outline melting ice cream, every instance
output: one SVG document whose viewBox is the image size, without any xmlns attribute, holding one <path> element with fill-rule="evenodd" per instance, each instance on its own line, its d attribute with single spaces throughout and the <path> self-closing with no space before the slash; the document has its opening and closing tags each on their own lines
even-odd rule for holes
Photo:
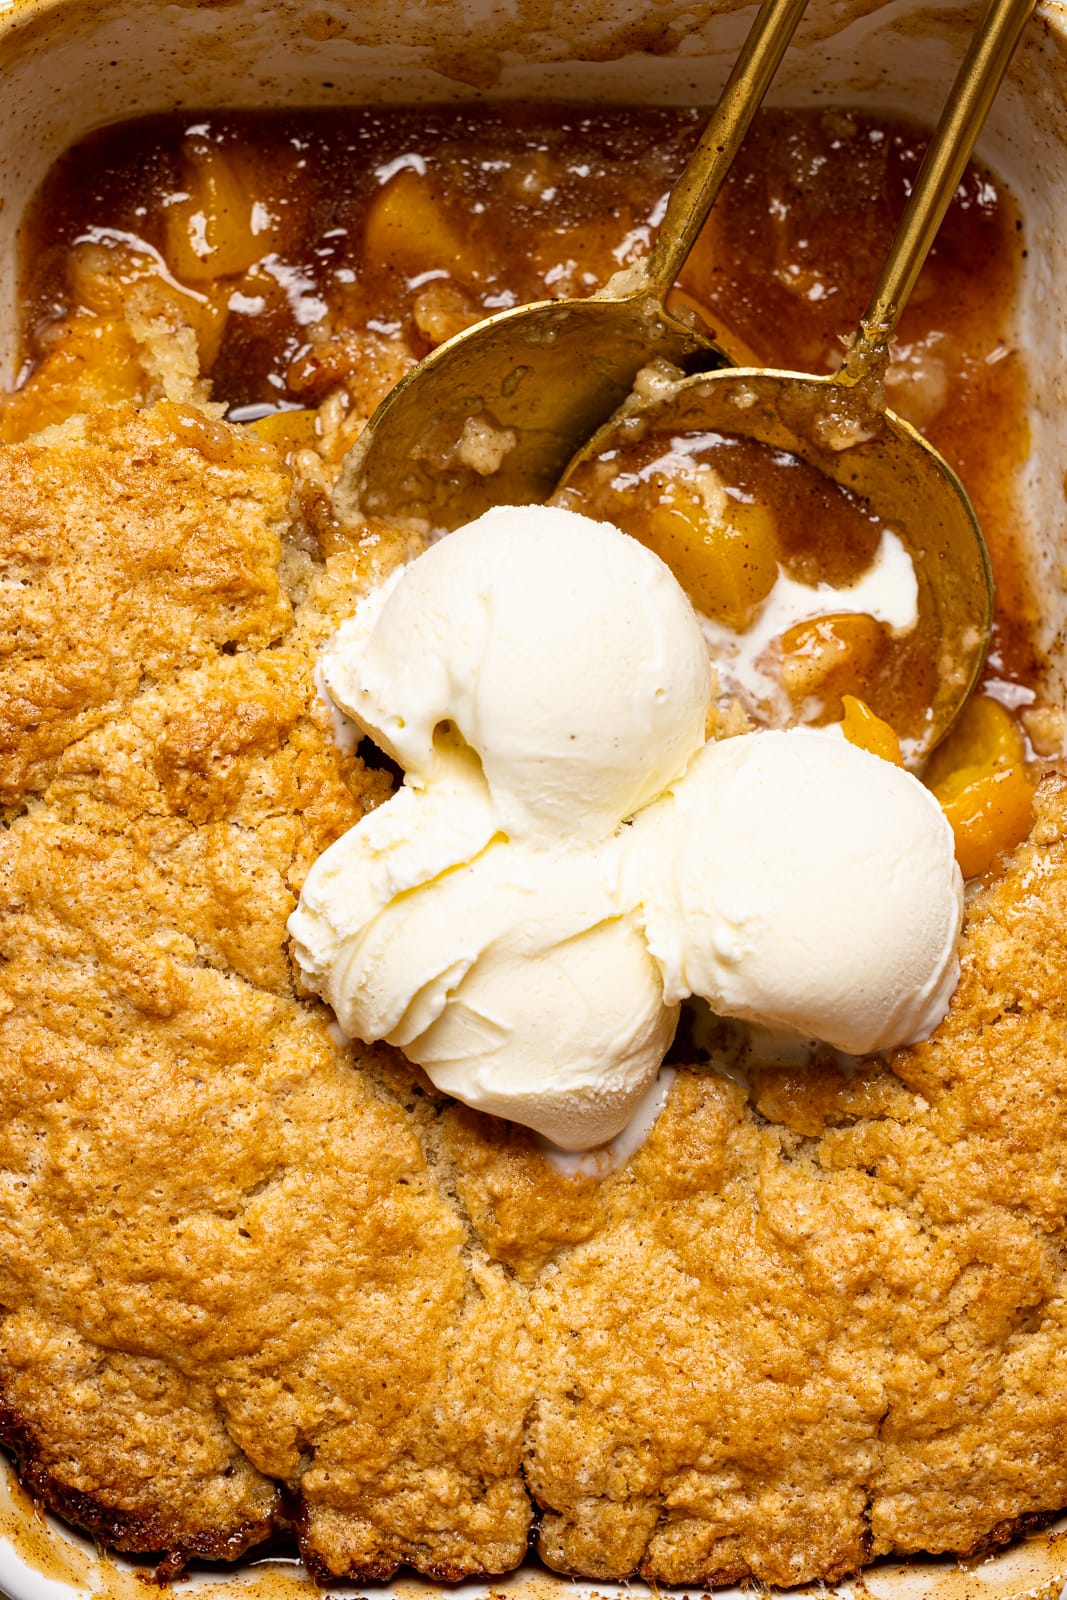
<svg viewBox="0 0 1067 1600">
<path fill-rule="evenodd" d="M 470 1106 L 525 1123 L 568 1150 L 613 1139 L 646 1094 L 672 1038 L 681 999 L 699 993 L 716 1011 L 862 1053 L 924 1038 L 943 1016 L 954 986 L 963 889 L 942 810 L 915 778 L 825 732 L 795 729 L 704 744 L 711 689 L 707 650 L 696 614 L 665 564 L 618 529 L 553 507 L 497 508 L 442 541 L 362 602 L 325 651 L 320 673 L 337 706 L 405 768 L 405 785 L 314 863 L 289 926 L 304 979 L 330 1003 L 348 1035 L 396 1044 L 444 1090 Z"/>
</svg>

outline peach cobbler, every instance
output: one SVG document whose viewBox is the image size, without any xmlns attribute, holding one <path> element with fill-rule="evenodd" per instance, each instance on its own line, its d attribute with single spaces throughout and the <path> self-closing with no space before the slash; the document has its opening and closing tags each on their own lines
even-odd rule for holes
<svg viewBox="0 0 1067 1600">
<path fill-rule="evenodd" d="M 559 1572 L 687 1585 L 834 1579 L 887 1552 L 985 1552 L 1067 1504 L 1066 1083 L 1067 796 L 1059 709 L 1043 700 L 1015 477 L 1029 446 L 1012 300 L 1026 232 L 993 174 L 970 168 L 902 325 L 888 379 L 890 401 L 946 454 L 978 505 L 999 583 L 995 640 L 980 687 L 922 775 L 948 820 L 968 889 L 957 986 L 946 1017 L 922 1043 L 862 1057 L 816 1046 L 799 1059 L 703 1008 L 683 1014 L 642 1136 L 567 1160 L 528 1128 L 459 1104 L 393 1046 L 355 1043 L 303 983 L 286 927 L 315 861 L 396 791 L 397 764 L 323 693 L 323 648 L 363 602 L 424 549 L 420 530 L 337 520 L 329 497 L 343 457 L 380 398 L 421 356 L 497 308 L 596 289 L 648 246 L 663 197 L 699 130 L 699 112 L 561 108 L 174 116 L 96 133 L 53 168 L 25 224 L 22 262 L 23 372 L 0 406 L 0 804 L 0 1436 L 36 1498 L 115 1549 L 153 1554 L 161 1577 L 291 1536 L 316 1580 L 388 1578 L 402 1563 L 438 1579 L 508 1571 L 533 1549 Z M 873 280 L 924 144 L 913 128 L 844 110 L 764 115 L 674 292 L 674 303 L 740 360 L 830 372 Z M 658 440 L 575 493 L 673 566 L 713 645 L 748 639 L 780 585 L 854 585 L 876 556 L 880 533 L 793 461 L 768 465 L 723 437 L 683 448 Z M 846 740 L 896 762 L 937 667 L 891 619 L 833 603 L 817 616 L 789 614 L 701 713 L 693 741 L 725 739 L 775 719 L 843 729 Z M 685 564 L 694 526 L 712 549 L 704 591 Z"/>
</svg>

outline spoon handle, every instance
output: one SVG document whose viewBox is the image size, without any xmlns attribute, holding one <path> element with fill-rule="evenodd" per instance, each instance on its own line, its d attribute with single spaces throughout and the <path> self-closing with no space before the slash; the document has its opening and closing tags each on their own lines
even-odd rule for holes
<svg viewBox="0 0 1067 1600">
<path fill-rule="evenodd" d="M 990 0 L 958 72 L 936 130 L 930 142 L 884 266 L 863 317 L 854 349 L 859 361 L 849 365 L 859 371 L 885 347 L 891 337 L 944 216 L 1007 67 L 1036 0 Z"/>
<path fill-rule="evenodd" d="M 722 186 L 753 117 L 765 95 L 805 9 L 808 0 L 763 0 L 717 105 L 694 152 L 670 194 L 657 237 L 645 264 L 644 277 L 662 300 L 683 265 Z"/>
</svg>

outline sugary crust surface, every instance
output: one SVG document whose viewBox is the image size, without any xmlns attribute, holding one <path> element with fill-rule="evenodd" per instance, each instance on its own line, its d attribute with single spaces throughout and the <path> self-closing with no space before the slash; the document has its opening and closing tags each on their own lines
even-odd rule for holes
<svg viewBox="0 0 1067 1600">
<path fill-rule="evenodd" d="M 213 656 L 220 647 L 266 646 L 287 629 L 292 613 L 277 579 L 281 534 L 289 487 L 268 454 L 252 441 L 231 439 L 189 407 L 164 404 L 145 414 L 129 413 L 124 429 L 82 417 L 24 445 L 5 447 L 0 488 L 0 646 L 0 803 L 10 804 L 48 779 L 55 759 L 68 745 L 149 684 L 166 683 L 175 671 Z M 222 438 L 231 448 L 210 450 L 211 437 Z"/>
<path fill-rule="evenodd" d="M 531 1323 L 541 1356 L 537 1399 L 527 1438 L 529 1484 L 548 1508 L 540 1533 L 551 1564 L 612 1576 L 637 1565 L 650 1580 L 703 1585 L 755 1576 L 776 1584 L 839 1575 L 886 1551 L 974 1550 L 1007 1521 L 1067 1502 L 1067 1358 L 1063 1257 L 1067 1032 L 1062 985 L 1067 952 L 1067 781 L 1053 776 L 1043 782 L 1033 836 L 998 879 L 972 902 L 962 951 L 963 977 L 949 1016 L 931 1041 L 845 1079 L 831 1066 L 798 1077 L 779 1070 L 756 1076 L 750 1100 L 728 1079 L 682 1074 L 645 1150 L 601 1193 L 602 1221 L 588 1240 L 543 1272 L 531 1295 Z"/>
<path fill-rule="evenodd" d="M 0 683 L 7 821 L 0 843 L 0 1428 L 39 1498 L 119 1548 L 164 1552 L 168 1573 L 193 1554 L 234 1556 L 290 1522 L 315 1576 L 385 1577 L 402 1561 L 441 1578 L 507 1570 L 522 1560 L 535 1508 L 539 1551 L 560 1570 L 701 1586 L 752 1577 L 776 1584 L 839 1575 L 888 1550 L 971 1550 L 1067 1500 L 1067 1302 L 1064 1285 L 1067 908 L 1067 779 L 1043 781 L 1033 836 L 970 905 L 959 994 L 935 1039 L 884 1064 L 756 1073 L 748 1090 L 694 1058 L 681 1065 L 666 1108 L 644 1148 L 606 1181 L 562 1178 L 529 1135 L 449 1103 L 395 1053 L 346 1046 L 294 984 L 284 925 L 314 855 L 389 791 L 388 775 L 339 750 L 311 680 L 317 645 L 364 587 L 404 551 L 357 542 L 297 497 L 273 453 L 177 407 L 115 410 L 0 452 L 0 524 L 7 659 Z"/>
<path fill-rule="evenodd" d="M 385 778 L 338 754 L 310 681 L 318 616 L 301 632 L 279 587 L 278 511 L 288 503 L 288 481 L 273 456 L 241 445 L 198 477 L 185 440 L 160 441 L 168 418 L 118 412 L 83 438 L 33 446 L 38 477 L 60 483 L 84 471 L 73 497 L 87 532 L 81 587 L 38 576 L 39 632 L 72 650 L 85 691 L 72 710 L 53 676 L 51 734 L 9 789 L 14 817 L 0 838 L 3 958 L 0 992 L 0 1381 L 6 1434 L 44 1497 L 126 1548 L 227 1555 L 265 1536 L 280 1517 L 283 1488 L 315 1568 L 383 1576 L 404 1559 L 446 1576 L 513 1565 L 525 1551 L 529 1506 L 518 1476 L 521 1426 L 532 1381 L 515 1290 L 471 1239 L 428 1164 L 401 1092 L 332 1038 L 324 1010 L 295 998 L 284 925 L 309 862 L 388 787 Z M 10 545 L 26 534 L 23 448 L 0 463 L 0 520 Z M 159 513 L 183 471 L 180 535 L 201 528 L 199 546 L 164 558 L 155 545 Z M 108 461 L 140 457 L 137 505 L 105 487 Z M 123 636 L 131 637 L 140 671 L 109 673 Z M 57 515 L 74 545 L 76 516 L 62 502 Z M 186 608 L 178 565 L 201 600 Z"/>
</svg>

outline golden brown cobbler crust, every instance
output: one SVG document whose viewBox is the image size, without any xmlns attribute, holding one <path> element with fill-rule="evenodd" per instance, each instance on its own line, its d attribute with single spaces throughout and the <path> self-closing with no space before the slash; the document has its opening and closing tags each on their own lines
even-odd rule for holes
<svg viewBox="0 0 1067 1600">
<path fill-rule="evenodd" d="M 535 1506 L 541 1554 L 562 1570 L 699 1586 L 751 1576 L 778 1584 L 843 1573 L 888 1550 L 972 1550 L 1024 1519 L 1067 1503 L 1067 1300 L 1064 1289 L 1067 906 L 1067 780 L 1044 780 L 1033 835 L 970 905 L 959 994 L 933 1041 L 857 1072 L 759 1073 L 750 1093 L 698 1063 L 684 1068 L 645 1148 L 604 1183 L 560 1178 L 528 1135 L 447 1102 L 395 1053 L 339 1044 L 325 1012 L 295 990 L 284 924 L 314 855 L 389 791 L 385 777 L 338 751 L 311 682 L 317 644 L 391 552 L 331 533 L 330 560 L 295 559 L 307 531 L 274 454 L 166 404 L 144 414 L 123 407 L 0 453 L 0 594 L 6 607 L 0 712 L 6 828 L 0 841 L 0 1430 L 38 1496 L 118 1548 L 166 1552 L 170 1572 L 193 1554 L 234 1556 L 291 1520 L 315 1576 L 386 1577 L 401 1561 L 440 1577 L 507 1570 L 522 1559 Z M 295 608 L 278 573 L 299 574 Z"/>
</svg>

